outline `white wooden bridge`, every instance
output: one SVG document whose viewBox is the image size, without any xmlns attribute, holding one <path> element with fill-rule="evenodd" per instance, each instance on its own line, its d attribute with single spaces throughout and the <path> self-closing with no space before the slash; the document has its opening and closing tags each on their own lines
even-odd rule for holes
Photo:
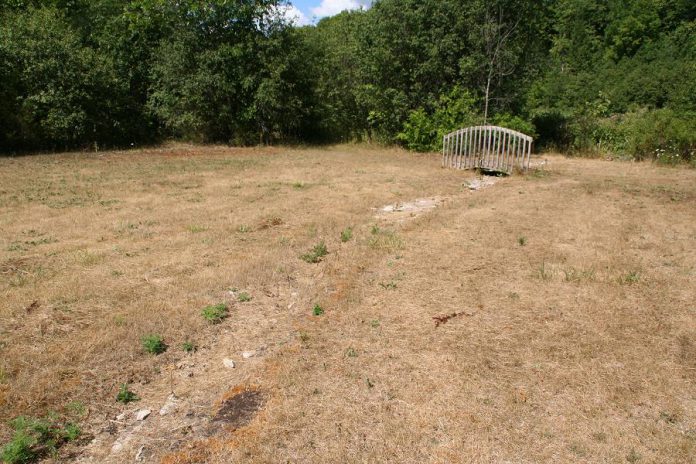
<svg viewBox="0 0 696 464">
<path fill-rule="evenodd" d="M 532 137 L 513 130 L 496 126 L 477 126 L 458 130 L 444 136 L 443 145 L 443 167 L 462 169 L 479 169 L 510 174 L 516 169 L 523 171 L 529 169 L 533 141 Z"/>
</svg>

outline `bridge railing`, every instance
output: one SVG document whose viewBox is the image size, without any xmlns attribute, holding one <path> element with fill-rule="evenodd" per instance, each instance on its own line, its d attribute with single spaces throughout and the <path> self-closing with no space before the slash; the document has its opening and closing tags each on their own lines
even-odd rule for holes
<svg viewBox="0 0 696 464">
<path fill-rule="evenodd" d="M 476 126 L 458 130 L 444 136 L 443 143 L 443 167 L 462 169 L 481 169 L 512 174 L 515 169 L 527 170 L 529 166 L 533 142 L 532 137 L 513 130 L 496 126 Z"/>
</svg>

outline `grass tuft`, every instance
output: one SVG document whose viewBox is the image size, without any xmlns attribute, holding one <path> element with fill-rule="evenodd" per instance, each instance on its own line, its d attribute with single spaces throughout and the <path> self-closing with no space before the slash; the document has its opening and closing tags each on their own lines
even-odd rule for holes
<svg viewBox="0 0 696 464">
<path fill-rule="evenodd" d="M 321 262 L 324 256 L 328 255 L 328 250 L 324 242 L 322 241 L 315 246 L 312 250 L 307 253 L 300 256 L 301 259 L 306 262 L 315 264 Z"/>
<path fill-rule="evenodd" d="M 349 227 L 347 228 L 341 232 L 341 242 L 345 243 L 351 240 L 353 235 L 353 229 Z"/>
</svg>

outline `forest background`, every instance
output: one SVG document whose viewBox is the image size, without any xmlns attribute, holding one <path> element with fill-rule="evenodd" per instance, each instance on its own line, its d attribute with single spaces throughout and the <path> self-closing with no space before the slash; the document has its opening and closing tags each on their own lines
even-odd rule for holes
<svg viewBox="0 0 696 464">
<path fill-rule="evenodd" d="M 696 1 L 681 0 L 375 0 L 370 9 L 350 10 L 303 27 L 288 17 L 289 3 L 276 0 L 0 0 L 0 153 L 142 146 L 170 139 L 238 145 L 369 141 L 401 145 L 416 151 L 439 150 L 443 134 L 460 127 L 489 123 L 516 129 L 535 136 L 537 149 L 555 149 L 566 153 L 657 160 L 663 163 L 696 163 Z"/>
</svg>

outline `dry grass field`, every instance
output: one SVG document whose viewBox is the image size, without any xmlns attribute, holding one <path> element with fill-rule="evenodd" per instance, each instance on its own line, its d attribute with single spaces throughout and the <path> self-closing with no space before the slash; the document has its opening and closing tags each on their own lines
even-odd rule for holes
<svg viewBox="0 0 696 464">
<path fill-rule="evenodd" d="M 177 145 L 140 151 L 0 158 L 0 438 L 4 444 L 13 437 L 8 421 L 19 415 L 43 417 L 50 411 L 80 423 L 82 437 L 43 458 L 59 462 L 268 463 L 442 463 L 625 462 L 696 463 L 696 170 L 549 156 L 547 166 L 474 192 L 467 187 L 475 173 L 441 169 L 439 157 L 359 146 L 312 149 L 239 149 Z M 379 208 L 423 198 L 436 200 L 437 208 L 409 213 L 384 213 Z M 204 320 L 202 309 L 222 302 L 229 308 L 229 316 L 216 325 Z M 161 335 L 168 349 L 158 356 L 144 351 L 142 336 Z M 115 400 L 123 383 L 140 399 L 125 405 Z M 311 250 L 323 241 L 329 253 L 311 264 Z M 136 410 L 152 409 L 146 420 L 135 420 Z"/>
</svg>

